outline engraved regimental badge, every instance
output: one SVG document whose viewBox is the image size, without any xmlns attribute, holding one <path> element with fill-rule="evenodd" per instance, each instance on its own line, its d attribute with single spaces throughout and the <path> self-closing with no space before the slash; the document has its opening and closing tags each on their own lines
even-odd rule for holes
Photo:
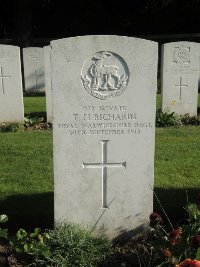
<svg viewBox="0 0 200 267">
<path fill-rule="evenodd" d="M 102 100 L 106 100 L 119 95 L 123 93 L 127 86 L 129 78 L 129 73 L 127 65 L 123 58 L 116 54 L 111 52 L 105 51 L 101 51 L 96 53 L 84 63 L 82 68 L 81 77 L 82 83 L 85 89 L 90 95 L 94 97 Z"/>
<path fill-rule="evenodd" d="M 180 64 L 189 63 L 190 63 L 190 47 L 180 46 L 179 47 L 175 47 L 174 50 L 173 57 L 173 61 Z"/>
</svg>

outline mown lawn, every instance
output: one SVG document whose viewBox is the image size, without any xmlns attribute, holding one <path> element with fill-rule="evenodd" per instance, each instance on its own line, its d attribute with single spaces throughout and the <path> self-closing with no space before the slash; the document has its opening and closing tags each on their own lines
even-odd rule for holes
<svg viewBox="0 0 200 267">
<path fill-rule="evenodd" d="M 45 96 L 39 96 L 35 97 L 24 97 L 24 106 L 25 114 L 27 115 L 31 113 L 41 113 L 46 112 L 46 100 Z"/>
<path fill-rule="evenodd" d="M 199 162 L 200 158 L 200 127 L 183 127 L 173 128 L 163 128 L 157 129 L 156 140 L 156 146 L 155 169 L 155 175 L 156 179 L 155 184 L 156 187 L 169 188 L 171 187 L 176 188 L 196 188 L 198 185 L 200 189 L 200 166 Z"/>
<path fill-rule="evenodd" d="M 10 228 L 15 229 L 20 227 L 31 228 L 35 226 L 46 227 L 52 226 L 53 222 L 53 179 L 52 132 L 48 131 L 44 132 L 0 133 L 1 144 L 0 149 L 0 202 L 1 212 L 8 214 L 10 218 Z M 182 127 L 178 128 L 156 129 L 155 169 L 155 191 L 169 215 L 174 218 L 178 218 L 183 213 L 177 212 L 186 202 L 186 190 L 188 190 L 189 198 L 194 200 L 200 187 L 200 127 Z M 155 210 L 160 209 L 155 200 Z"/>
<path fill-rule="evenodd" d="M 10 217 L 9 224 L 10 228 L 16 229 L 20 227 L 31 228 L 34 226 L 39 225 L 44 227 L 53 225 L 53 178 L 52 145 L 52 133 L 47 131 L 45 132 L 29 132 L 7 133 L 1 133 L 0 136 L 1 141 L 0 150 L 0 212 L 5 213 Z"/>
<path fill-rule="evenodd" d="M 53 168 L 52 135 L 52 131 L 43 131 L 39 132 L 0 133 L 0 138 L 1 142 L 0 149 L 0 213 L 6 213 L 10 217 L 9 224 L 10 229 L 16 229 L 20 227 L 31 228 L 36 226 L 45 227 L 51 227 L 53 224 Z M 175 220 L 182 216 L 182 208 L 186 203 L 188 193 L 189 199 L 195 200 L 200 187 L 200 127 L 180 127 L 178 128 L 172 128 L 156 129 L 155 169 L 155 192 L 171 217 Z M 25 114 L 44 114 L 46 109 L 45 102 L 45 97 L 24 97 Z M 160 211 L 160 207 L 155 199 L 154 209 Z M 157 99 L 157 105 L 159 108 L 160 98 L 158 94 Z M 199 108 L 200 106 L 200 97 L 199 99 Z"/>
<path fill-rule="evenodd" d="M 159 199 L 162 203 L 172 221 L 176 221 L 182 217 L 183 213 L 183 206 L 185 206 L 187 202 L 187 194 L 190 201 L 197 201 L 197 195 L 200 191 L 200 127 L 180 127 L 176 128 L 172 127 L 173 128 L 164 128 L 156 129 L 155 177 L 155 191 Z M 154 207 L 155 209 L 161 211 L 160 206 L 155 198 Z"/>
<path fill-rule="evenodd" d="M 42 113 L 46 111 L 46 104 L 44 95 L 39 97 L 24 97 L 24 104 L 25 114 L 36 113 Z M 161 95 L 159 94 L 157 94 L 157 108 L 161 108 Z M 198 106 L 200 110 L 200 93 L 198 96 Z"/>
</svg>

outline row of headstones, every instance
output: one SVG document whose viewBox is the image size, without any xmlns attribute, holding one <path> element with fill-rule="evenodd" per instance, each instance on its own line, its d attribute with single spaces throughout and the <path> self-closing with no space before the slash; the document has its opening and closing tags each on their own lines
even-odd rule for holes
<svg viewBox="0 0 200 267">
<path fill-rule="evenodd" d="M 50 61 L 50 48 L 51 47 L 47 46 L 43 48 L 35 47 L 23 48 L 23 68 L 21 64 L 20 48 L 16 46 L 6 45 L 0 45 L 0 113 L 0 122 L 22 122 L 23 124 L 24 118 L 23 89 L 22 78 L 22 68 L 24 72 L 24 85 L 25 93 L 31 93 L 46 92 L 46 98 L 47 120 L 51 122 L 52 120 L 51 86 Z"/>
<path fill-rule="evenodd" d="M 110 36 L 82 36 L 52 41 L 48 51 L 48 64 L 49 68 L 46 75 L 46 89 L 48 88 L 52 102 L 50 106 L 53 111 L 54 165 L 54 199 L 55 221 L 61 221 L 65 220 L 86 225 L 92 230 L 97 229 L 102 230 L 111 237 L 128 232 L 134 228 L 140 228 L 146 224 L 153 207 L 153 188 L 155 133 L 155 119 L 157 84 L 158 43 L 130 37 Z M 163 107 L 175 108 L 182 113 L 181 107 L 183 103 L 185 113 L 196 114 L 197 102 L 197 93 L 199 74 L 199 56 L 200 50 L 198 44 L 187 42 L 164 44 L 163 54 L 162 89 Z M 1 85 L 0 114 L 12 114 L 8 119 L 12 120 L 22 107 L 22 89 L 19 48 L 8 46 L 0 46 L 0 81 Z M 42 89 L 42 70 L 37 72 L 35 67 L 31 67 L 30 71 L 25 74 L 25 79 L 34 80 L 27 85 L 30 90 L 34 86 Z M 32 52 L 24 53 L 24 69 L 27 61 L 34 61 L 38 67 L 40 59 L 36 47 Z M 22 120 L 22 116 L 16 118 Z"/>
<path fill-rule="evenodd" d="M 157 81 L 158 45 L 154 42 L 130 37 L 108 36 L 86 36 L 63 39 L 51 42 L 51 52 L 53 108 L 54 168 L 54 201 L 55 221 L 69 221 L 87 226 L 91 230 L 101 230 L 111 237 L 132 233 L 132 229 L 140 229 L 148 223 L 150 214 L 153 208 L 153 188 L 155 133 L 155 120 Z M 185 42 L 183 43 L 173 43 L 164 45 L 164 59 L 162 65 L 163 70 L 162 87 L 163 107 L 174 108 L 178 111 L 196 114 L 199 71 L 199 60 L 200 48 L 198 44 Z M 184 111 L 180 110 L 183 103 Z"/>
<path fill-rule="evenodd" d="M 161 84 L 162 102 L 162 111 L 167 109 L 181 115 L 188 114 L 194 117 L 197 113 L 197 107 L 198 89 L 200 64 L 199 57 L 199 44 L 190 42 L 176 42 L 163 45 L 162 56 Z M 0 89 L 2 97 L 0 99 L 0 121 L 23 122 L 24 116 L 24 111 L 22 93 L 21 65 L 20 60 L 20 49 L 14 46 L 0 45 Z M 23 61 L 25 88 L 25 92 L 28 93 L 42 92 L 46 91 L 46 98 L 47 120 L 52 122 L 52 103 L 51 80 L 50 45 L 43 48 L 33 47 L 23 49 Z"/>
<path fill-rule="evenodd" d="M 25 92 L 28 93 L 32 93 L 45 92 L 46 96 L 46 106 L 47 120 L 48 122 L 52 122 L 53 118 L 52 111 L 52 101 L 51 78 L 51 73 L 50 50 L 50 46 L 45 46 L 42 48 L 36 47 L 32 47 L 24 48 L 23 51 L 23 60 L 24 72 Z"/>
</svg>

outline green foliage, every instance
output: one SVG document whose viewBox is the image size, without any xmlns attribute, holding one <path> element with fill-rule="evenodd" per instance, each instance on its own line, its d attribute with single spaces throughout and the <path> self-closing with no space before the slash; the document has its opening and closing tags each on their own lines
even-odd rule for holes
<svg viewBox="0 0 200 267">
<path fill-rule="evenodd" d="M 6 238 L 8 234 L 8 229 L 3 229 L 1 226 L 0 229 L 0 238 Z M 4 214 L 0 215 L 0 224 L 3 224 L 7 222 L 8 220 L 8 216 Z"/>
<path fill-rule="evenodd" d="M 19 130 L 19 128 L 20 128 L 18 123 L 1 123 L 0 126 L 0 132 L 15 132 Z"/>
<path fill-rule="evenodd" d="M 194 116 L 190 117 L 187 113 L 186 115 L 180 117 L 181 119 L 182 125 L 190 125 L 199 126 L 200 124 L 200 116 Z"/>
<path fill-rule="evenodd" d="M 194 126 L 199 126 L 200 124 L 200 116 L 189 116 L 189 114 L 187 114 L 183 116 L 179 115 L 174 112 L 170 112 L 169 110 L 166 110 L 162 112 L 161 109 L 158 109 L 156 113 L 156 127 L 161 127 L 180 126 L 185 126 L 189 125 Z"/>
<path fill-rule="evenodd" d="M 156 127 L 165 127 L 176 126 L 180 126 L 182 124 L 181 121 L 180 117 L 176 114 L 173 112 L 169 112 L 169 110 L 166 110 L 162 112 L 159 108 L 159 110 L 157 110 L 156 115 Z"/>
<path fill-rule="evenodd" d="M 62 223 L 56 226 L 54 230 L 49 231 L 49 238 L 47 241 L 47 243 L 50 248 L 51 256 L 41 259 L 37 259 L 34 264 L 34 266 L 42 266 L 46 267 L 49 266 L 53 267 L 62 266 L 68 266 L 72 267 L 79 266 L 83 267 L 106 266 L 110 266 L 112 265 L 107 265 L 110 259 L 111 251 L 111 244 L 109 240 L 102 236 L 95 237 L 88 231 L 80 228 L 80 226 L 76 225 Z"/>
<path fill-rule="evenodd" d="M 200 260 L 200 248 L 198 248 L 197 251 L 195 258 L 196 260 Z"/>
<path fill-rule="evenodd" d="M 21 253 L 32 255 L 36 260 L 39 256 L 48 257 L 50 256 L 50 251 L 48 246 L 46 243 L 46 239 L 50 238 L 49 237 L 47 233 L 41 233 L 41 231 L 39 228 L 35 228 L 34 232 L 30 233 L 30 234 L 25 231 L 25 230 L 21 228 L 17 232 L 16 236 L 11 239 L 10 243 L 14 250 L 18 253 L 23 254 Z"/>
<path fill-rule="evenodd" d="M 27 116 L 29 117 L 25 117 L 24 120 L 24 125 L 27 129 L 27 127 L 38 125 L 37 124 L 44 121 L 44 118 L 34 117 L 33 117 Z"/>
</svg>

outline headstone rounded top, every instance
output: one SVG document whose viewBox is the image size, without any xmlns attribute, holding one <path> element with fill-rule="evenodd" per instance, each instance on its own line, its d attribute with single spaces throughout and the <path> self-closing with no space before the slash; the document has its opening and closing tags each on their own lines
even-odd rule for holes
<svg viewBox="0 0 200 267">
<path fill-rule="evenodd" d="M 15 49 L 19 49 L 19 46 L 10 45 L 4 44 L 0 44 L 1 49 L 4 48 L 10 48 Z"/>
<path fill-rule="evenodd" d="M 122 39 L 122 38 L 126 40 L 127 42 L 130 39 L 134 39 L 136 41 L 146 43 L 151 43 L 156 45 L 157 47 L 158 43 L 157 42 L 150 40 L 148 40 L 140 38 L 126 36 L 114 35 L 86 35 L 82 36 L 68 37 L 65 38 L 54 40 L 50 42 L 50 45 L 53 45 L 57 43 L 64 42 L 68 40 L 72 40 L 71 41 L 79 39 L 79 38 L 83 40 L 84 39 L 92 39 L 92 41 L 94 41 L 100 39 L 107 39 L 111 38 L 113 41 L 116 38 Z"/>
<path fill-rule="evenodd" d="M 171 46 L 178 45 L 191 44 L 197 44 L 195 42 L 187 41 L 179 41 L 175 42 L 171 42 L 163 44 L 163 46 Z"/>
</svg>

